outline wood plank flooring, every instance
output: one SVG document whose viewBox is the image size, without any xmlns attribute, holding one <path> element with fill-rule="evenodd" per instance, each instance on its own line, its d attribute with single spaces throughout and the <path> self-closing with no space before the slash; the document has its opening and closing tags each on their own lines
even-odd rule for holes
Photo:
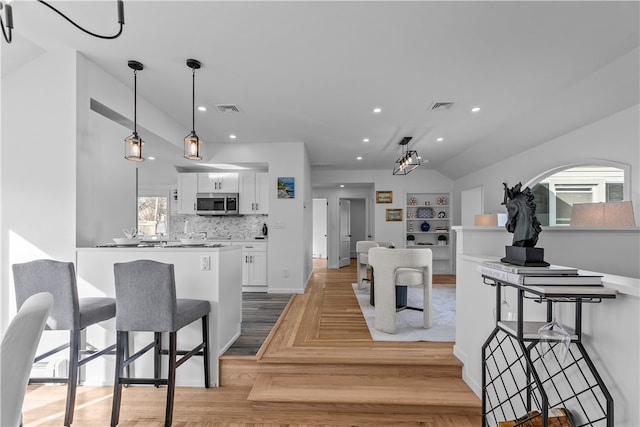
<svg viewBox="0 0 640 427">
<path fill-rule="evenodd" d="M 461 380 L 461 365 L 452 354 L 452 343 L 392 343 L 372 342 L 351 288 L 356 275 L 354 266 L 328 271 L 323 263 L 315 259 L 313 276 L 305 294 L 293 296 L 257 354 L 252 356 L 224 355 L 221 360 L 221 386 L 207 390 L 203 388 L 177 388 L 173 426 L 406 426 L 461 427 L 480 425 L 480 402 Z M 166 387 L 128 387 L 123 393 L 120 426 L 162 426 L 163 422 Z M 24 426 L 47 426 L 62 425 L 62 420 L 66 387 L 60 386 L 31 385 L 25 401 Z M 73 426 L 108 426 L 111 403 L 111 387 L 94 387 L 84 386 L 79 389 Z"/>
</svg>

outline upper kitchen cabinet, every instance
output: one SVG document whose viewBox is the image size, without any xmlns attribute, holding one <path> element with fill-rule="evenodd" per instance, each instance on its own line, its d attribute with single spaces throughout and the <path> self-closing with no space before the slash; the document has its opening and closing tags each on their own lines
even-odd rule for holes
<svg viewBox="0 0 640 427">
<path fill-rule="evenodd" d="M 268 199 L 269 193 L 268 180 L 269 174 L 264 172 L 257 173 L 242 173 L 239 177 L 239 214 L 268 214 Z"/>
<path fill-rule="evenodd" d="M 239 193 L 238 174 L 236 173 L 199 173 L 198 175 L 197 192 L 216 193 Z"/>
<path fill-rule="evenodd" d="M 196 214 L 196 195 L 198 191 L 198 173 L 178 173 L 178 202 L 177 206 L 178 214 Z"/>
</svg>

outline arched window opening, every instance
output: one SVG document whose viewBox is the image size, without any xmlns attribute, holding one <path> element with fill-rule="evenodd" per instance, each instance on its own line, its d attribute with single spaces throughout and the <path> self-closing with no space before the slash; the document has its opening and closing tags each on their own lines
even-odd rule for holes
<svg viewBox="0 0 640 427">
<path fill-rule="evenodd" d="M 535 198 L 537 218 L 543 226 L 569 226 L 573 204 L 581 203 L 617 202 L 625 200 L 625 170 L 614 166 L 585 165 L 583 166 L 575 166 L 560 170 L 538 181 L 532 188 Z"/>
</svg>

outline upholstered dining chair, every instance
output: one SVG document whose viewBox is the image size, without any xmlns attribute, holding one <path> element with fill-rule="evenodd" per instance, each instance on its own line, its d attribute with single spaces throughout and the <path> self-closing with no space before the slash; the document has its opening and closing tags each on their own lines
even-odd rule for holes
<svg viewBox="0 0 640 427">
<path fill-rule="evenodd" d="M 367 269 L 369 268 L 368 255 L 369 249 L 373 247 L 380 247 L 393 248 L 394 246 L 393 242 L 379 241 L 381 242 L 373 241 L 358 241 L 356 244 L 357 266 L 357 285 L 358 289 L 362 289 L 365 287 L 364 282 L 369 281 L 367 278 Z"/>
<path fill-rule="evenodd" d="M 423 328 L 430 328 L 432 319 L 431 306 L 432 282 L 432 253 L 430 249 L 395 249 L 379 247 L 369 249 L 369 263 L 373 268 L 375 295 L 375 326 L 377 330 L 392 334 L 396 333 L 396 285 L 416 286 L 420 284 L 423 288 L 424 301 L 423 316 Z"/>
<path fill-rule="evenodd" d="M 33 360 L 45 325 L 53 304 L 53 296 L 49 293 L 38 293 L 26 299 L 9 325 L 2 339 L 0 346 L 0 426 L 7 427 L 17 427 L 22 425 L 22 408 Z"/>
<path fill-rule="evenodd" d="M 374 247 L 378 247 L 378 243 L 374 241 L 356 241 L 357 267 L 357 285 L 358 289 L 363 289 L 365 286 L 363 281 L 367 281 L 367 268 L 369 267 L 368 254 L 369 249 Z"/>
<path fill-rule="evenodd" d="M 34 361 L 37 362 L 69 348 L 68 378 L 30 378 L 30 383 L 67 383 L 67 392 L 64 425 L 69 426 L 73 420 L 77 385 L 79 381 L 79 373 L 82 366 L 100 356 L 107 354 L 113 354 L 115 343 L 101 350 L 87 349 L 81 341 L 81 332 L 90 326 L 115 317 L 116 307 L 115 298 L 98 297 L 79 298 L 78 294 L 75 271 L 73 263 L 46 259 L 12 265 L 17 307 L 21 306 L 29 296 L 41 292 L 48 292 L 52 294 L 54 299 L 54 304 L 46 326 L 45 330 L 70 330 L 70 337 L 68 342 L 36 357 Z"/>
<path fill-rule="evenodd" d="M 194 355 L 203 356 L 205 388 L 209 388 L 210 379 L 209 368 L 209 336 L 208 327 L 210 308 L 210 302 L 205 300 L 189 299 L 177 299 L 176 292 L 174 265 L 150 260 L 137 260 L 129 262 L 114 264 L 115 287 L 117 308 L 116 319 L 117 342 L 116 359 L 116 368 L 112 408 L 111 426 L 117 426 L 119 419 L 123 384 L 167 385 L 167 392 L 165 414 L 165 427 L 172 424 L 173 407 L 175 390 L 176 368 Z M 189 351 L 177 350 L 177 331 L 199 319 L 202 319 L 202 342 Z M 154 350 L 154 378 L 131 378 L 124 375 L 124 370 L 142 354 Z M 125 357 L 125 351 L 129 337 L 129 332 L 145 332 L 154 332 L 154 340 L 130 357 Z M 169 354 L 167 379 L 160 377 L 161 354 Z M 162 333 L 168 333 L 169 337 L 168 350 L 162 350 Z"/>
</svg>

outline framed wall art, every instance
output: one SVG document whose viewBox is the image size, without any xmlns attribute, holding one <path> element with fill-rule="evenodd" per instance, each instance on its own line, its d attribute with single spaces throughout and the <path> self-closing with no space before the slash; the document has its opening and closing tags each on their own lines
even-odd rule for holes
<svg viewBox="0 0 640 427">
<path fill-rule="evenodd" d="M 392 191 L 376 191 L 376 203 L 392 203 Z"/>
<path fill-rule="evenodd" d="M 295 184 L 294 177 L 278 177 L 277 182 L 277 193 L 279 199 L 290 199 L 295 197 Z"/>
<path fill-rule="evenodd" d="M 400 208 L 396 209 L 386 209 L 386 221 L 402 221 L 402 210 L 403 209 Z"/>
</svg>

